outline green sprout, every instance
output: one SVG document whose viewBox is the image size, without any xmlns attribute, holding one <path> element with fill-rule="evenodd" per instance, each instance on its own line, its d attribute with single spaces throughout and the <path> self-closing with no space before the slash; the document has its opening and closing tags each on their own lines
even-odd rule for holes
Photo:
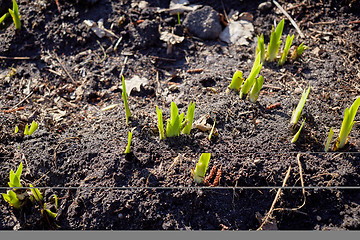
<svg viewBox="0 0 360 240">
<path fill-rule="evenodd" d="M 128 144 L 125 151 L 125 154 L 129 154 L 130 153 L 130 149 L 132 137 L 133 132 L 135 128 L 133 128 L 133 130 L 132 128 L 130 132 L 129 130 L 128 139 Z"/>
<path fill-rule="evenodd" d="M 30 135 L 28 136 L 32 135 L 33 132 L 38 129 L 38 124 L 34 121 L 33 121 L 30 127 L 30 129 L 29 129 L 28 125 L 25 126 L 24 135 Z"/>
<path fill-rule="evenodd" d="M 257 57 L 258 53 L 262 53 L 260 55 L 260 61 L 262 64 L 265 60 L 265 50 L 264 37 L 262 33 L 261 36 L 257 36 L 258 44 L 256 48 L 256 55 Z"/>
<path fill-rule="evenodd" d="M 160 136 L 160 140 L 165 139 L 164 130 L 163 123 L 163 119 L 162 110 L 157 107 L 159 106 L 156 106 L 158 121 L 158 127 Z"/>
<path fill-rule="evenodd" d="M 180 16 L 180 12 L 177 12 L 177 16 L 178 24 L 181 25 Z"/>
<path fill-rule="evenodd" d="M 186 119 L 188 123 L 185 126 L 182 132 L 189 135 L 192 127 L 194 115 L 195 109 L 195 103 L 193 102 L 189 104 L 187 112 Z"/>
<path fill-rule="evenodd" d="M 291 143 L 295 143 L 300 135 L 300 133 L 304 125 L 306 118 L 303 120 L 303 122 L 299 129 L 292 139 L 291 142 Z"/>
<path fill-rule="evenodd" d="M 171 105 L 171 118 L 167 120 L 166 130 L 165 135 L 166 133 L 166 137 L 172 137 L 179 136 L 181 131 L 187 123 L 187 121 L 183 121 L 184 119 L 184 113 L 183 113 L 179 115 L 179 113 L 178 108 L 174 102 L 172 102 Z"/>
<path fill-rule="evenodd" d="M 354 123 L 354 119 L 358 109 L 360 105 L 360 97 L 356 99 L 350 108 L 351 109 L 347 108 L 345 109 L 344 116 L 340 132 L 339 136 L 335 145 L 334 150 L 335 151 L 344 147 L 348 140 L 348 136 L 352 128 Z"/>
<path fill-rule="evenodd" d="M 244 80 L 243 75 L 244 74 L 240 71 L 236 71 L 233 76 L 231 83 L 229 86 L 229 89 L 233 89 L 234 90 L 239 91 L 240 88 Z"/>
<path fill-rule="evenodd" d="M 212 127 L 208 137 L 208 140 L 211 141 L 211 138 L 214 132 L 216 121 L 216 119 L 215 119 Z"/>
<path fill-rule="evenodd" d="M 20 182 L 20 177 L 22 173 L 23 168 L 23 164 L 21 162 L 20 164 L 16 172 L 16 173 L 11 169 L 9 178 L 10 182 L 8 182 L 9 187 L 15 188 L 18 187 L 22 187 L 21 183 Z"/>
<path fill-rule="evenodd" d="M 14 130 L 15 134 L 18 133 L 19 129 L 17 125 L 15 127 L 15 132 Z"/>
<path fill-rule="evenodd" d="M 249 100 L 253 103 L 255 103 L 257 100 L 259 96 L 261 88 L 262 88 L 264 81 L 263 76 L 261 75 L 256 79 L 255 83 L 252 88 L 249 95 Z"/>
<path fill-rule="evenodd" d="M 327 140 L 325 146 L 324 151 L 327 152 L 328 152 L 331 141 L 334 133 L 333 128 L 334 127 L 331 127 L 329 132 Z"/>
<path fill-rule="evenodd" d="M 39 190 L 40 189 L 34 188 L 32 184 L 29 184 L 32 195 L 30 198 L 30 199 L 34 204 L 34 198 L 35 200 L 35 201 L 39 203 L 41 207 L 41 214 L 44 215 L 45 211 L 49 217 L 53 219 L 56 218 L 57 214 L 53 212 L 49 209 L 47 207 L 46 203 L 43 203 L 43 197 Z M 55 208 L 57 211 L 58 205 L 57 201 L 57 197 L 56 195 L 54 196 L 55 202 Z"/>
<path fill-rule="evenodd" d="M 0 24 L 8 17 L 11 15 L 7 12 L 7 13 L 4 14 L 0 19 Z"/>
<path fill-rule="evenodd" d="M 308 49 L 307 45 L 306 47 L 302 42 L 294 51 L 295 52 L 293 52 L 291 57 L 293 61 L 298 59 L 300 56 L 301 58 L 301 56 L 306 49 Z"/>
<path fill-rule="evenodd" d="M 211 153 L 202 153 L 198 162 L 196 165 L 195 170 L 192 167 L 191 172 L 191 173 L 195 182 L 198 184 L 200 184 L 204 183 L 204 179 L 208 165 L 211 155 Z"/>
<path fill-rule="evenodd" d="M 128 124 L 129 120 L 129 119 L 131 116 L 131 114 L 127 99 L 127 97 L 125 81 L 124 77 L 122 75 L 122 97 L 124 102 L 126 117 L 126 124 Z"/>
<path fill-rule="evenodd" d="M 292 116 L 290 121 L 290 125 L 295 126 L 299 119 L 303 108 L 305 104 L 305 103 L 310 91 L 310 84 L 307 90 L 305 88 L 302 94 L 302 96 L 295 110 L 293 111 Z"/>
<path fill-rule="evenodd" d="M 272 28 L 271 34 L 270 41 L 267 48 L 267 60 L 270 61 L 270 62 L 275 60 L 277 55 L 282 41 L 280 39 L 283 31 L 284 25 L 284 19 L 280 21 L 280 22 L 276 28 L 276 31 L 274 25 Z"/>
<path fill-rule="evenodd" d="M 11 190 L 8 190 L 6 194 L 4 193 L 2 193 L 2 195 L 5 201 L 9 203 L 12 206 L 17 209 L 21 208 L 22 204 L 22 203 L 18 198 L 15 192 Z"/>
<path fill-rule="evenodd" d="M 22 205 L 22 200 L 24 200 L 24 195 L 19 193 L 20 194 L 18 194 L 14 192 L 18 190 L 16 189 L 13 190 L 8 190 L 6 194 L 4 193 L 2 193 L 2 195 L 5 201 L 6 201 L 12 206 L 17 209 L 19 209 Z M 20 177 L 23 169 L 23 166 L 21 162 L 20 164 L 16 172 L 16 173 L 11 169 L 9 178 L 10 182 L 8 182 L 9 187 L 15 188 L 19 188 L 23 186 L 21 185 L 20 181 Z"/>
<path fill-rule="evenodd" d="M 12 11 L 10 8 L 9 11 L 10 15 L 11 15 L 15 25 L 15 27 L 17 30 L 21 30 L 21 25 L 19 11 L 18 6 L 15 0 L 13 0 L 13 7 Z"/>
<path fill-rule="evenodd" d="M 292 42 L 294 38 L 294 36 L 293 34 L 290 38 L 290 35 L 288 35 L 286 41 L 282 55 L 278 63 L 279 66 L 281 66 L 286 62 L 288 53 L 290 49 Z"/>
<path fill-rule="evenodd" d="M 242 98 L 249 92 L 251 87 L 252 87 L 256 80 L 256 77 L 259 73 L 263 64 L 261 63 L 260 62 L 260 54 L 262 53 L 258 53 L 255 60 L 251 71 L 248 77 L 241 88 L 240 93 L 240 98 Z"/>
</svg>

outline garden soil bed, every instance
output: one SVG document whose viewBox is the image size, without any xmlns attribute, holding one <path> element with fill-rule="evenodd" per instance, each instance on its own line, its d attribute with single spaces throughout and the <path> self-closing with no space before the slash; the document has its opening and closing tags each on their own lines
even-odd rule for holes
<svg viewBox="0 0 360 240">
<path fill-rule="evenodd" d="M 345 108 L 350 106 L 360 94 L 359 45 L 359 5 L 357 1 L 279 1 L 301 28 L 306 38 L 301 39 L 289 20 L 273 5 L 268 9 L 257 9 L 261 1 L 189 1 L 204 6 L 210 6 L 220 14 L 229 14 L 232 9 L 253 16 L 254 34 L 247 45 L 228 44 L 218 40 L 201 40 L 177 24 L 178 17 L 160 9 L 168 9 L 170 2 L 151 0 L 144 2 L 128 0 L 68 1 L 18 0 L 23 29 L 16 32 L 10 18 L 0 30 L 0 185 L 5 194 L 10 171 L 23 163 L 24 169 L 21 178 L 24 185 L 32 184 L 39 187 L 47 201 L 55 193 L 59 199 L 59 209 L 55 222 L 41 217 L 39 207 L 28 203 L 22 210 L 15 210 L 0 198 L 0 229 L 23 229 L 180 230 L 257 230 L 270 209 L 280 187 L 306 187 L 305 192 L 300 188 L 284 188 L 278 197 L 271 215 L 263 229 L 319 229 L 360 229 L 360 113 L 356 118 L 347 146 L 340 152 L 324 152 L 324 146 L 330 127 L 334 127 L 334 142 L 338 136 Z M 256 35 L 263 33 L 267 44 L 274 20 L 278 22 L 285 17 L 284 34 L 295 34 L 294 45 L 304 42 L 309 48 L 300 60 L 279 67 L 274 63 L 265 63 L 261 71 L 265 84 L 256 103 L 240 99 L 238 93 L 226 90 L 235 71 L 240 70 L 248 77 L 255 57 Z M 209 132 L 193 127 L 191 134 L 160 140 L 157 125 L 156 105 L 163 110 L 164 120 L 170 118 L 170 103 L 175 102 L 181 112 L 186 112 L 188 104 L 195 101 L 195 121 L 204 116 L 211 127 L 214 123 L 219 134 L 208 140 Z M 190 173 L 201 153 L 211 152 L 210 169 L 215 165 L 223 171 L 218 187 L 204 187 L 195 184 Z M 311 90 L 299 122 L 306 118 L 306 123 L 297 142 L 290 142 L 294 132 L 289 129 L 290 117 L 301 96 L 302 91 L 310 85 Z M 147 79 L 148 83 L 130 92 L 128 100 L 132 114 L 131 122 L 126 126 L 121 86 L 121 72 L 127 81 L 136 76 Z M 158 32 L 174 29 L 185 39 L 174 46 L 172 53 L 167 55 L 167 49 Z M 102 17 L 105 27 L 117 36 L 99 38 L 84 24 L 84 20 L 98 21 Z M 39 129 L 30 136 L 22 136 L 24 126 L 34 120 L 39 123 Z M 129 132 L 133 127 L 132 154 L 124 155 Z M 179 18 L 182 23 L 188 13 L 182 13 Z M 113 104 L 119 104 L 107 111 L 102 109 Z M 13 133 L 16 125 L 21 129 L 18 134 Z"/>
</svg>

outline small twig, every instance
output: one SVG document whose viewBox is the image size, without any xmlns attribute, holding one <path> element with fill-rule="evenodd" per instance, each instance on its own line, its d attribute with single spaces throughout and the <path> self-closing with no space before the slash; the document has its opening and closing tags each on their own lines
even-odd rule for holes
<svg viewBox="0 0 360 240">
<path fill-rule="evenodd" d="M 168 61 L 172 62 L 176 62 L 176 59 L 164 58 L 156 56 L 148 56 L 156 60 Z"/>
<path fill-rule="evenodd" d="M 272 214 L 273 211 L 276 203 L 278 200 L 280 196 L 282 188 L 279 188 L 276 195 L 274 200 L 269 211 L 266 215 L 263 220 L 263 222 L 259 228 L 258 227 L 257 231 L 262 230 L 263 226 L 265 225 Z M 290 175 L 291 167 L 290 165 L 289 167 L 283 182 L 282 187 L 285 187 L 287 181 Z"/>
<path fill-rule="evenodd" d="M 51 171 L 49 171 L 46 173 L 41 177 L 35 181 L 34 180 L 33 185 L 36 185 L 36 183 L 46 176 L 47 176 L 47 174 Z"/>
<path fill-rule="evenodd" d="M 5 60 L 32 60 L 36 58 L 30 57 L 14 57 L 0 56 L 0 59 Z"/>
<path fill-rule="evenodd" d="M 360 24 L 360 20 L 356 20 L 354 21 L 350 21 L 349 24 Z"/>
<path fill-rule="evenodd" d="M 77 139 L 81 144 L 81 139 L 78 137 L 69 137 L 71 138 L 66 138 L 59 142 L 57 146 L 55 148 L 53 158 L 54 156 L 54 160 L 55 166 L 57 169 L 57 150 L 60 145 L 64 142 L 68 140 Z"/>
<path fill-rule="evenodd" d="M 62 68 L 68 76 L 72 81 L 75 85 L 76 83 L 76 82 L 72 77 L 61 61 L 58 56 L 54 53 L 56 59 L 59 63 Z"/>
<path fill-rule="evenodd" d="M 325 22 L 321 22 L 311 23 L 314 25 L 320 25 L 333 24 L 337 22 L 334 20 L 332 21 Z"/>
<path fill-rule="evenodd" d="M 33 93 L 33 91 L 31 91 L 26 97 L 10 109 L 15 109 L 17 107 L 29 98 Z"/>
<path fill-rule="evenodd" d="M 280 4 L 277 1 L 273 0 L 273 2 L 280 10 L 290 21 L 299 34 L 301 38 L 305 38 L 305 35 L 303 34 L 298 26 L 291 16 L 286 12 L 284 8 L 282 8 Z"/>
<path fill-rule="evenodd" d="M 125 57 L 121 71 L 119 77 L 121 78 L 123 75 L 124 71 L 128 58 L 128 56 L 125 56 Z"/>
<path fill-rule="evenodd" d="M 296 211 L 303 214 L 308 215 L 298 210 L 305 206 L 306 201 L 306 197 L 304 185 L 303 175 L 303 171 L 300 160 L 300 153 L 298 153 L 296 159 L 297 157 L 297 161 L 299 168 L 300 180 L 302 188 L 303 197 L 304 199 L 303 203 L 299 207 L 293 208 L 277 208 L 272 211 L 285 211 L 283 210 L 292 211 Z"/>
<path fill-rule="evenodd" d="M 104 48 L 101 44 L 100 41 L 97 40 L 97 42 L 102 50 L 104 54 L 104 56 L 102 60 L 101 58 L 101 62 L 104 62 L 106 58 L 107 57 L 106 52 Z"/>
</svg>

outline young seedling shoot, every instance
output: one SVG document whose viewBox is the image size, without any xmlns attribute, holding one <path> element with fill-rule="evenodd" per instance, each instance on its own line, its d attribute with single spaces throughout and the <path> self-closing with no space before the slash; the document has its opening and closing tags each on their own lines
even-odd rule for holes
<svg viewBox="0 0 360 240">
<path fill-rule="evenodd" d="M 208 137 L 208 140 L 211 141 L 211 138 L 214 133 L 215 126 L 216 122 L 216 119 L 215 119 L 212 127 Z"/>
<path fill-rule="evenodd" d="M 231 83 L 228 88 L 236 91 L 240 91 L 239 90 L 244 80 L 243 75 L 244 74 L 240 71 L 236 71 L 233 76 Z"/>
<path fill-rule="evenodd" d="M 22 205 L 22 199 L 23 201 L 26 195 L 23 193 L 18 192 L 18 190 L 16 189 L 13 190 L 8 190 L 6 194 L 4 193 L 2 193 L 2 195 L 5 201 L 6 201 L 12 206 L 17 209 L 19 209 Z M 11 169 L 9 178 L 10 182 L 8 182 L 9 187 L 16 188 L 18 188 L 22 187 L 21 183 L 20 182 L 20 177 L 22 172 L 23 166 L 21 162 L 15 174 L 12 169 Z"/>
<path fill-rule="evenodd" d="M 178 108 L 174 102 L 172 102 L 171 105 L 171 118 L 167 120 L 166 130 L 165 135 L 166 133 L 166 137 L 172 137 L 179 136 L 181 131 L 187 123 L 187 121 L 183 121 L 184 119 L 184 113 L 183 113 L 179 115 L 179 113 Z"/>
<path fill-rule="evenodd" d="M 335 145 L 334 150 L 335 151 L 336 151 L 343 148 L 347 142 L 348 140 L 348 135 L 349 135 L 354 123 L 354 119 L 358 109 L 360 105 L 360 97 L 358 97 L 354 102 L 350 108 L 346 108 L 344 114 L 344 116 L 339 136 Z"/>
<path fill-rule="evenodd" d="M 122 97 L 124 102 L 126 118 L 126 123 L 128 126 L 129 120 L 129 119 L 131 116 L 131 114 L 127 99 L 127 97 L 125 81 L 124 77 L 122 75 Z"/>
<path fill-rule="evenodd" d="M 5 13 L 0 19 L 0 24 L 8 17 L 10 16 L 9 12 Z"/>
<path fill-rule="evenodd" d="M 125 154 L 129 154 L 131 151 L 130 147 L 131 145 L 132 136 L 133 132 L 136 128 L 132 128 L 130 132 L 129 130 L 128 138 L 128 142 L 125 152 Z"/>
<path fill-rule="evenodd" d="M 305 103 L 310 91 L 310 84 L 308 88 L 309 89 L 303 91 L 302 96 L 295 110 L 293 111 L 292 116 L 290 122 L 290 124 L 293 128 L 296 125 L 299 119 L 303 108 L 305 104 Z"/>
<path fill-rule="evenodd" d="M 12 17 L 13 21 L 15 25 L 16 30 L 21 30 L 21 24 L 19 12 L 18 6 L 15 0 L 13 0 L 13 10 L 9 9 L 9 12 Z"/>
<path fill-rule="evenodd" d="M 300 135 L 300 133 L 304 125 L 306 118 L 303 120 L 303 122 L 300 127 L 296 134 L 294 136 L 291 141 L 291 143 L 295 143 Z"/>
<path fill-rule="evenodd" d="M 187 111 L 186 119 L 184 120 L 187 120 L 187 123 L 183 129 L 183 133 L 188 135 L 190 134 L 193 122 L 195 110 L 195 103 L 193 102 L 189 104 Z"/>
<path fill-rule="evenodd" d="M 280 46 L 282 41 L 280 39 L 283 31 L 284 25 L 284 19 L 282 19 L 279 23 L 275 31 L 275 27 L 273 25 L 271 33 L 270 41 L 267 48 L 267 52 L 266 59 L 271 62 L 275 60 L 277 56 L 279 49 Z"/>
<path fill-rule="evenodd" d="M 163 117 L 162 110 L 157 107 L 159 106 L 156 106 L 157 113 L 158 123 L 158 127 L 159 131 L 160 139 L 161 140 L 165 139 L 164 129 L 163 122 Z"/>
<path fill-rule="evenodd" d="M 259 96 L 261 88 L 262 88 L 264 81 L 263 76 L 261 75 L 256 79 L 255 83 L 252 88 L 249 95 L 249 100 L 253 103 L 255 103 L 257 100 Z"/>
<path fill-rule="evenodd" d="M 286 62 L 287 58 L 287 56 L 289 52 L 292 42 L 294 38 L 294 35 L 290 36 L 291 35 L 288 35 L 286 41 L 282 55 L 278 63 L 279 66 L 281 66 Z"/>
<path fill-rule="evenodd" d="M 306 47 L 302 42 L 294 51 L 291 56 L 291 59 L 294 61 L 301 57 L 301 56 L 306 49 L 308 49 L 307 45 Z"/>
<path fill-rule="evenodd" d="M 248 77 L 241 88 L 240 93 L 240 97 L 241 99 L 245 97 L 248 92 L 249 92 L 251 87 L 252 87 L 256 80 L 256 78 L 260 71 L 263 64 L 261 63 L 260 62 L 260 54 L 262 53 L 259 53 L 256 57 L 251 71 Z"/>
<path fill-rule="evenodd" d="M 260 52 L 260 61 L 262 64 L 265 60 L 265 50 L 264 37 L 262 33 L 261 36 L 257 36 L 258 43 L 256 49 L 256 57 Z"/>
<path fill-rule="evenodd" d="M 195 170 L 193 168 L 191 169 L 191 173 L 196 184 L 203 184 L 206 172 L 209 162 L 211 155 L 211 153 L 202 153 L 198 162 L 196 165 Z"/>
<path fill-rule="evenodd" d="M 325 146 L 324 151 L 327 152 L 329 151 L 330 144 L 334 133 L 333 128 L 334 127 L 331 127 L 329 132 L 327 140 Z"/>
<path fill-rule="evenodd" d="M 32 123 L 30 127 L 30 129 L 29 129 L 28 125 L 25 126 L 24 135 L 29 135 L 29 136 L 33 134 L 35 130 L 39 129 L 38 128 L 38 124 L 34 121 L 32 121 Z"/>
<path fill-rule="evenodd" d="M 46 203 L 43 202 L 43 197 L 39 190 L 40 189 L 34 188 L 32 184 L 29 184 L 32 195 L 30 198 L 31 202 L 33 203 L 37 202 L 40 205 L 41 209 L 41 213 L 44 217 L 45 216 L 45 212 L 50 218 L 55 219 L 57 215 L 57 213 L 52 212 L 49 208 L 48 210 Z M 57 198 L 56 194 L 54 197 L 55 201 L 55 209 L 57 212 L 58 207 Z"/>
</svg>

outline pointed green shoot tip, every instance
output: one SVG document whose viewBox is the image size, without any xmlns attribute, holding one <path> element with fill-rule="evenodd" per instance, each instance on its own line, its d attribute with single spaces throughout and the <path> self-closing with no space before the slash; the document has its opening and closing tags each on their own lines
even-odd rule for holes
<svg viewBox="0 0 360 240">
<path fill-rule="evenodd" d="M 263 76 L 261 75 L 256 79 L 255 83 L 250 92 L 249 99 L 252 103 L 254 103 L 256 102 L 258 98 L 262 87 L 264 82 Z"/>
<path fill-rule="evenodd" d="M 204 181 L 204 179 L 209 162 L 211 155 L 211 153 L 202 153 L 198 162 L 196 165 L 195 170 L 192 170 L 193 177 L 195 182 L 198 184 L 202 184 Z"/>
<path fill-rule="evenodd" d="M 306 101 L 310 91 L 310 83 L 309 86 L 307 90 L 305 88 L 302 94 L 302 96 L 295 110 L 293 111 L 292 116 L 290 121 L 290 125 L 294 127 L 298 121 L 300 117 L 301 113 Z"/>
<path fill-rule="evenodd" d="M 287 58 L 292 42 L 294 38 L 294 35 L 290 36 L 291 35 L 288 35 L 286 41 L 282 55 L 278 63 L 279 66 L 281 66 L 286 62 Z"/>
<path fill-rule="evenodd" d="M 240 98 L 244 98 L 247 93 L 248 93 L 255 82 L 256 78 L 256 77 L 260 72 L 261 68 L 263 64 L 261 63 L 260 62 L 260 53 L 259 53 L 256 58 L 253 65 L 252 69 L 248 77 L 241 88 L 240 93 Z"/>
<path fill-rule="evenodd" d="M 186 118 L 187 123 L 183 129 L 183 133 L 186 134 L 190 134 L 193 122 L 195 109 L 195 102 L 193 102 L 189 104 L 186 117 L 185 120 Z"/>
<path fill-rule="evenodd" d="M 347 108 L 345 109 L 344 116 L 339 136 L 335 145 L 334 150 L 335 151 L 342 148 L 346 145 L 348 139 L 348 135 L 349 135 L 352 128 L 354 124 L 354 119 L 358 109 L 360 105 L 360 97 L 358 97 L 354 102 L 350 108 L 351 109 Z"/>
<path fill-rule="evenodd" d="M 133 131 L 137 128 L 135 127 L 130 130 L 132 131 L 129 131 L 128 138 L 128 142 L 125 152 L 125 154 L 129 154 L 131 151 L 130 149 L 132 137 Z"/>
<path fill-rule="evenodd" d="M 329 151 L 329 147 L 334 133 L 333 128 L 334 127 L 331 127 L 329 132 L 328 136 L 324 149 L 325 152 L 328 152 Z"/>
<path fill-rule="evenodd" d="M 284 26 L 284 19 L 282 19 L 276 28 L 276 30 L 275 31 L 273 26 L 271 33 L 270 41 L 268 45 L 267 52 L 267 60 L 271 62 L 275 60 L 277 56 L 278 52 L 280 46 L 282 41 L 281 40 L 280 41 Z"/>
<path fill-rule="evenodd" d="M 157 107 L 159 106 L 156 106 L 157 114 L 158 122 L 158 126 L 160 138 L 160 140 L 165 139 L 164 129 L 163 122 L 163 117 L 162 110 Z"/>
<path fill-rule="evenodd" d="M 300 135 L 300 133 L 304 125 L 306 118 L 303 120 L 303 122 L 299 129 L 292 139 L 291 142 L 291 143 L 295 143 L 298 139 L 298 138 Z"/>
<path fill-rule="evenodd" d="M 131 117 L 131 114 L 127 98 L 127 95 L 125 81 L 124 76 L 122 76 L 122 97 L 124 102 L 126 118 L 126 124 L 130 123 L 129 122 L 129 118 Z"/>
</svg>

